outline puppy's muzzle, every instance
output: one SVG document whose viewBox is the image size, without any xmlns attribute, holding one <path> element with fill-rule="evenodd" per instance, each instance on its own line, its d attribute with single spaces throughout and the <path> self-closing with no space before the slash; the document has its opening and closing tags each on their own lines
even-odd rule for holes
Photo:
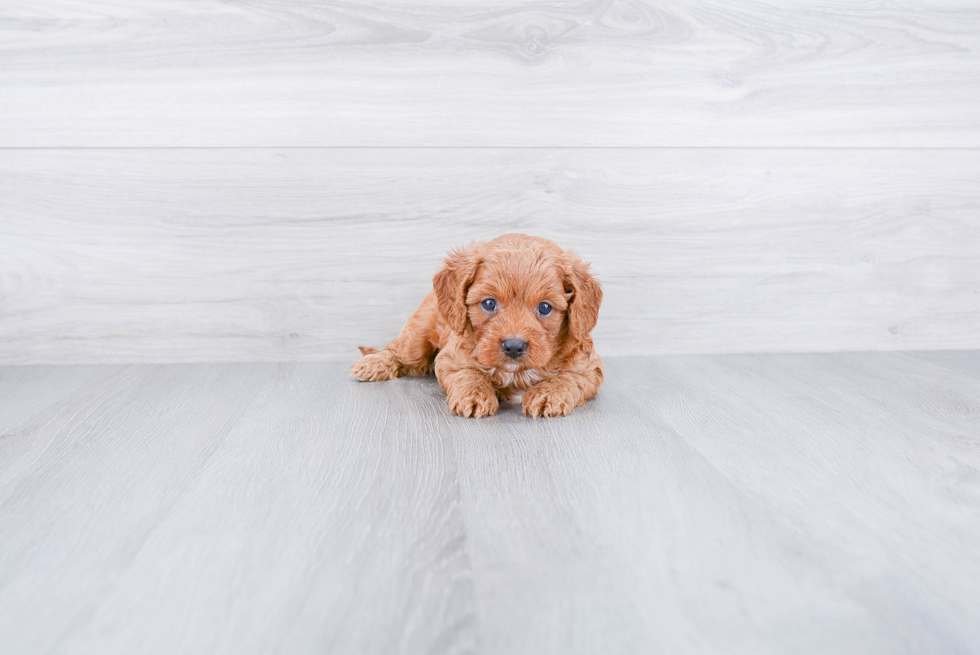
<svg viewBox="0 0 980 655">
<path fill-rule="evenodd" d="M 513 359 L 518 359 L 525 355 L 527 351 L 527 342 L 521 339 L 506 339 L 501 342 L 501 347 L 505 355 Z"/>
</svg>

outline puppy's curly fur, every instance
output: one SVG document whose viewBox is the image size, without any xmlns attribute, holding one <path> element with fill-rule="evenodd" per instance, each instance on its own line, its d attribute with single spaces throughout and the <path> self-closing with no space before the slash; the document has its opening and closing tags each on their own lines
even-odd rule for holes
<svg viewBox="0 0 980 655">
<path fill-rule="evenodd" d="M 521 401 L 524 413 L 536 417 L 564 416 L 596 394 L 603 378 L 602 361 L 594 349 L 590 333 L 595 326 L 602 297 L 601 287 L 575 253 L 563 250 L 547 239 L 519 234 L 506 234 L 486 243 L 472 243 L 468 248 L 452 251 L 433 280 L 434 289 L 396 337 L 383 351 L 361 347 L 362 356 L 351 364 L 351 375 L 366 382 L 435 373 L 453 413 L 467 417 L 493 416 L 502 401 Z"/>
</svg>

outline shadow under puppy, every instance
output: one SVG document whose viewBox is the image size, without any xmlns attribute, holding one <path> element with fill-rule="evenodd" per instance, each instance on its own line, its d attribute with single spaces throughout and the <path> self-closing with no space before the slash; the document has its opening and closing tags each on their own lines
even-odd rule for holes
<svg viewBox="0 0 980 655">
<path fill-rule="evenodd" d="M 351 375 L 365 382 L 423 375 L 434 371 L 454 414 L 469 417 L 493 416 L 501 401 L 521 401 L 524 413 L 536 417 L 563 417 L 595 395 L 603 379 L 602 361 L 594 349 L 590 333 L 595 326 L 602 297 L 601 285 L 588 273 L 588 266 L 572 251 L 564 251 L 548 239 L 520 234 L 505 234 L 486 243 L 472 243 L 468 248 L 452 251 L 433 280 L 433 290 L 396 337 L 383 351 L 361 347 L 362 356 L 351 364 Z"/>
</svg>

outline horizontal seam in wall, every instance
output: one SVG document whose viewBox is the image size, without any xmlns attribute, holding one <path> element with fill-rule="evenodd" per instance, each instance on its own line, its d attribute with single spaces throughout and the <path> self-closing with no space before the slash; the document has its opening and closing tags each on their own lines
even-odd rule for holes
<svg viewBox="0 0 980 655">
<path fill-rule="evenodd" d="M 451 145 L 439 146 L 378 146 L 374 145 L 354 146 L 295 146 L 286 145 L 282 146 L 0 146 L 0 151 L 87 150 L 632 150 L 786 150 L 809 151 L 979 151 L 980 147 L 944 147 L 842 146 L 838 147 L 832 146 L 455 146 Z"/>
</svg>

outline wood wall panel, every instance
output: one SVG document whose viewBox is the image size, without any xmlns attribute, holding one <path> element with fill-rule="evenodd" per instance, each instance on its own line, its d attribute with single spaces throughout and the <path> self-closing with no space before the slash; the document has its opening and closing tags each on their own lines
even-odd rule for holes
<svg viewBox="0 0 980 655">
<path fill-rule="evenodd" d="M 591 260 L 607 291 L 596 336 L 605 354 L 980 348 L 980 153 L 971 150 L 615 149 L 249 149 L 75 150 L 0 150 L 0 362 L 55 362 L 343 359 L 356 354 L 355 345 L 384 346 L 425 295 L 443 254 L 458 244 L 516 230 L 550 237 Z"/>
<path fill-rule="evenodd" d="M 266 146 L 478 146 L 979 147 L 980 138 L 980 11 L 975 2 L 949 0 L 911 3 L 830 1 L 807 5 L 769 1 L 645 2 L 638 0 L 560 0 L 534 3 L 494 0 L 425 2 L 309 2 L 305 0 L 143 0 L 133 3 L 80 0 L 20 0 L 0 5 L 0 147 Z"/>
</svg>

